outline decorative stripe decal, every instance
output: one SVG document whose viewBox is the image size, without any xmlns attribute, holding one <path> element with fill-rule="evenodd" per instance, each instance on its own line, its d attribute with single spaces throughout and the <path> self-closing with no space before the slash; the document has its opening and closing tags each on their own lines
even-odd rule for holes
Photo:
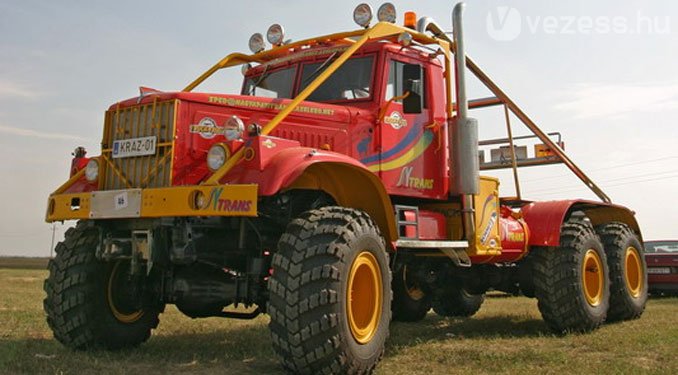
<svg viewBox="0 0 678 375">
<path fill-rule="evenodd" d="M 363 164 L 367 165 L 371 164 L 375 162 L 379 162 L 380 158 L 383 160 L 387 159 L 397 154 L 406 148 L 415 141 L 417 137 L 420 133 L 421 127 L 413 126 L 403 139 L 395 146 L 391 149 L 379 154 L 372 155 L 361 160 L 360 160 Z"/>
<path fill-rule="evenodd" d="M 432 142 L 433 138 L 433 133 L 427 130 L 419 139 L 417 143 L 413 147 L 397 158 L 384 163 L 368 166 L 368 170 L 373 172 L 393 170 L 408 164 L 419 157 L 429 146 Z M 402 143 L 395 147 L 400 147 Z M 394 149 L 388 151 L 393 151 Z"/>
</svg>

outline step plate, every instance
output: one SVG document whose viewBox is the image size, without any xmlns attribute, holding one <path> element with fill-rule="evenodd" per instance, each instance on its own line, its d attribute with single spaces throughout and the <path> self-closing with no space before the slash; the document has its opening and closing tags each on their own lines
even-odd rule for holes
<svg viewBox="0 0 678 375">
<path fill-rule="evenodd" d="M 433 240 L 410 240 L 402 239 L 396 241 L 396 247 L 408 248 L 423 249 L 430 249 L 453 248 L 468 248 L 468 241 L 455 241 Z"/>
</svg>

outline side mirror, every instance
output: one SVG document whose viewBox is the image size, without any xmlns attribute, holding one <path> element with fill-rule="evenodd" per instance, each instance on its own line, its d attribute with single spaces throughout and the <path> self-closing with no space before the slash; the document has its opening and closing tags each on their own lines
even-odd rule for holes
<svg viewBox="0 0 678 375">
<path fill-rule="evenodd" d="M 417 114 L 422 112 L 423 103 L 422 96 L 423 98 L 422 75 L 422 69 L 420 65 L 412 64 L 407 64 L 403 66 L 403 74 L 402 78 L 403 86 L 403 92 L 409 92 L 409 95 L 403 99 L 403 112 L 407 114 Z"/>
</svg>

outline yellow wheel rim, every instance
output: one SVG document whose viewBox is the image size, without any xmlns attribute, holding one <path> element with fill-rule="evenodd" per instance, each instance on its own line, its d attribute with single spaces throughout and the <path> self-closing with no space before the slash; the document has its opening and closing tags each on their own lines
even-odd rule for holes
<svg viewBox="0 0 678 375">
<path fill-rule="evenodd" d="M 116 305 L 115 298 L 115 290 L 117 282 L 117 278 L 120 277 L 119 268 L 122 262 L 117 262 L 113 267 L 109 279 L 107 287 L 107 302 L 110 309 L 115 318 L 122 323 L 130 324 L 139 320 L 144 314 L 143 310 L 139 309 L 140 310 L 123 311 L 124 309 Z"/>
<path fill-rule="evenodd" d="M 404 289 L 409 297 L 413 300 L 417 301 L 422 299 L 424 296 L 424 292 L 413 282 L 407 278 L 408 273 L 407 266 L 403 266 L 403 281 Z"/>
<path fill-rule="evenodd" d="M 591 306 L 597 306 L 601 303 L 603 292 L 604 278 L 602 262 L 597 252 L 593 249 L 588 249 L 585 255 L 582 267 L 582 283 L 584 287 L 584 294 L 587 301 Z"/>
<path fill-rule="evenodd" d="M 643 285 L 642 268 L 642 264 L 638 250 L 634 247 L 627 247 L 625 254 L 625 280 L 628 291 L 634 298 L 638 298 L 640 296 Z"/>
<path fill-rule="evenodd" d="M 382 277 L 378 263 L 374 255 L 367 251 L 362 251 L 356 258 L 351 266 L 348 281 L 348 294 L 347 313 L 350 330 L 352 335 L 357 342 L 361 344 L 366 344 L 371 340 L 377 331 L 382 310 Z"/>
</svg>

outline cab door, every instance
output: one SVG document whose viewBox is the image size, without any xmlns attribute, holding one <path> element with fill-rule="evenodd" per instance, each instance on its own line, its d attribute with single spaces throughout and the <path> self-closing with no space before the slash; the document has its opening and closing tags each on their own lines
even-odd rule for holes
<svg viewBox="0 0 678 375">
<path fill-rule="evenodd" d="M 401 56 L 392 55 L 387 58 L 388 69 L 378 121 L 381 145 L 379 156 L 379 174 L 389 194 L 427 198 L 438 198 L 442 196 L 444 188 L 439 181 L 444 164 L 440 165 L 440 160 L 435 151 L 438 141 L 436 137 L 430 104 L 427 68 L 419 61 Z"/>
</svg>

